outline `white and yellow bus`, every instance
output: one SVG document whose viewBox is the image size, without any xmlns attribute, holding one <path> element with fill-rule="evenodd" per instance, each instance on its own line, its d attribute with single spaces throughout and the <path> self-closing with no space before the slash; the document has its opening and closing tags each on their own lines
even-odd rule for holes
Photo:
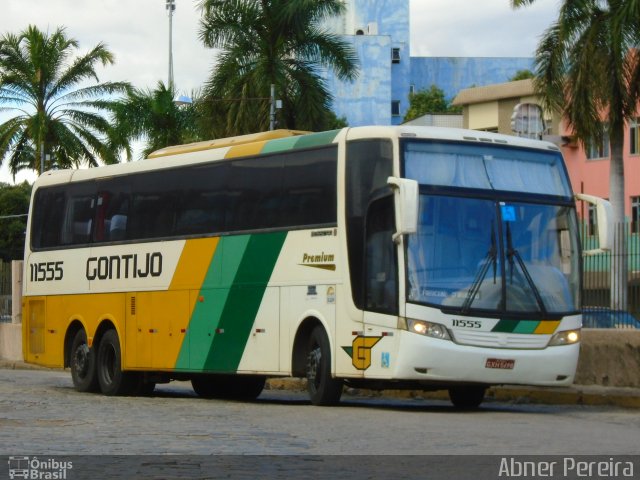
<svg viewBox="0 0 640 480">
<path fill-rule="evenodd" d="M 365 388 L 448 389 L 453 404 L 464 408 L 480 405 L 487 386 L 499 384 L 569 385 L 574 377 L 579 352 L 581 263 L 575 202 L 560 151 L 552 144 L 475 131 L 413 127 L 360 127 L 313 134 L 291 131 L 277 131 L 162 149 L 143 161 L 83 170 L 54 171 L 43 174 L 34 185 L 26 240 L 23 307 L 23 352 L 27 362 L 54 367 L 70 367 L 75 389 L 112 395 L 151 392 L 156 384 L 174 379 L 191 380 L 195 392 L 204 397 L 256 398 L 268 377 L 306 377 L 313 404 L 338 403 L 344 384 Z M 607 203 L 590 197 L 604 211 Z"/>
</svg>

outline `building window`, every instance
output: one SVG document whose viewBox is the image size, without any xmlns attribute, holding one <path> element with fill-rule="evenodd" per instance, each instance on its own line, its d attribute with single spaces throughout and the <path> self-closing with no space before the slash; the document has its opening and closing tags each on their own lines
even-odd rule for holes
<svg viewBox="0 0 640 480">
<path fill-rule="evenodd" d="M 400 101 L 398 100 L 393 100 L 391 103 L 391 115 L 394 116 L 400 116 Z"/>
<path fill-rule="evenodd" d="M 640 196 L 631 197 L 631 233 L 640 233 Z"/>
<path fill-rule="evenodd" d="M 409 94 L 410 96 L 415 94 L 415 86 L 414 84 L 410 84 L 409 87 Z"/>
<path fill-rule="evenodd" d="M 592 139 L 588 142 L 586 151 L 587 159 L 609 158 L 610 153 L 610 141 L 608 132 L 608 128 L 607 124 L 603 123 L 602 126 L 602 140 L 599 142 L 597 142 Z"/>
<path fill-rule="evenodd" d="M 391 57 L 392 63 L 400 63 L 400 48 L 392 48 L 391 53 Z"/>
<path fill-rule="evenodd" d="M 635 155 L 640 154 L 640 117 L 635 117 L 637 118 L 632 119 L 630 126 L 630 154 Z"/>
</svg>

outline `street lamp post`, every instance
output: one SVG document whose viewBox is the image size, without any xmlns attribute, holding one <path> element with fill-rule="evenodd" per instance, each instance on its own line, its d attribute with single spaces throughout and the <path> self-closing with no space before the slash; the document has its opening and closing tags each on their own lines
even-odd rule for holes
<svg viewBox="0 0 640 480">
<path fill-rule="evenodd" d="M 169 21 L 169 58 L 168 85 L 170 89 L 173 85 L 173 69 L 172 46 L 172 21 L 173 13 L 176 7 L 175 0 L 166 0 L 166 10 L 168 11 Z"/>
</svg>

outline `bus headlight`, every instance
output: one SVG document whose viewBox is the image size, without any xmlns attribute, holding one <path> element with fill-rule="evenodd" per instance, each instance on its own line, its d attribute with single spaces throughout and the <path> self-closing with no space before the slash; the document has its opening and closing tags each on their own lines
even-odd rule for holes
<svg viewBox="0 0 640 480">
<path fill-rule="evenodd" d="M 411 332 L 434 338 L 446 340 L 452 340 L 445 326 L 440 324 L 420 320 L 406 319 L 406 329 Z"/>
<path fill-rule="evenodd" d="M 580 329 L 570 330 L 557 332 L 552 336 L 548 346 L 568 345 L 576 343 L 580 341 Z"/>
</svg>

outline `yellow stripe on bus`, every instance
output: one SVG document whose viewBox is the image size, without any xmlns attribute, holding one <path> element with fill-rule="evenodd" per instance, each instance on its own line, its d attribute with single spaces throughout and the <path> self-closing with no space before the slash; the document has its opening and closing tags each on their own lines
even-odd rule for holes
<svg viewBox="0 0 640 480">
<path fill-rule="evenodd" d="M 232 158 L 256 155 L 262 152 L 264 145 L 268 142 L 264 141 L 235 146 L 231 147 L 225 156 L 225 158 Z"/>
<path fill-rule="evenodd" d="M 170 285 L 168 290 L 194 290 L 199 291 L 203 283 L 213 256 L 217 248 L 220 239 L 217 236 L 212 238 L 206 238 L 187 240 L 184 247 Z M 193 311 L 193 304 L 191 309 Z"/>
<path fill-rule="evenodd" d="M 559 325 L 560 325 L 560 321 L 542 321 L 537 327 L 534 332 L 534 334 L 553 334 L 556 330 Z"/>
</svg>

